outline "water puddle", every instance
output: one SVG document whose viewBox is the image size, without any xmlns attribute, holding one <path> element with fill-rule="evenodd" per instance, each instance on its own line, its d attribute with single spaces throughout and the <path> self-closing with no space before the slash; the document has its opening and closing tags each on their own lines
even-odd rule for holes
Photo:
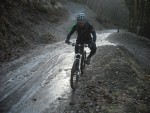
<svg viewBox="0 0 150 113">
<path fill-rule="evenodd" d="M 97 34 L 97 44 L 96 42 L 97 46 L 101 46 L 110 45 L 116 46 L 116 44 L 112 43 L 107 40 L 107 37 L 112 33 L 104 33 L 100 34 Z"/>
</svg>

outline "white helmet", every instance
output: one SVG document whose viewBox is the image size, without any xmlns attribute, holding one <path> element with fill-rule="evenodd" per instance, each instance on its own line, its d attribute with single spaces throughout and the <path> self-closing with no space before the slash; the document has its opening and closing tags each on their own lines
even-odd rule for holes
<svg viewBox="0 0 150 113">
<path fill-rule="evenodd" d="M 77 22 L 84 21 L 88 20 L 87 19 L 85 14 L 84 13 L 80 13 L 77 17 Z"/>
</svg>

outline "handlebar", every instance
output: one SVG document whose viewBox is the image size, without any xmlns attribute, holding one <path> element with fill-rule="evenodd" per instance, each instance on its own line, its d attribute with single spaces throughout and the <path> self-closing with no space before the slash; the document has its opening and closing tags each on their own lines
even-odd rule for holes
<svg viewBox="0 0 150 113">
<path fill-rule="evenodd" d="M 80 44 L 72 43 L 72 42 L 67 45 L 75 46 L 84 47 L 88 47 L 88 44 Z"/>
</svg>

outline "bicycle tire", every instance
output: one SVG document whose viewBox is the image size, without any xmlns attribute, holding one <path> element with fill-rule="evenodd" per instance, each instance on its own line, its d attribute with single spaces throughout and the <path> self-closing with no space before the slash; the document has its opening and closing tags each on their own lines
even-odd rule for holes
<svg viewBox="0 0 150 113">
<path fill-rule="evenodd" d="M 73 64 L 71 71 L 71 76 L 70 81 L 71 87 L 74 91 L 77 87 L 79 78 L 80 75 L 76 75 L 80 73 L 77 67 L 77 66 L 79 62 L 79 61 L 80 60 L 76 59 Z M 74 81 L 74 79 L 75 79 L 75 80 Z"/>
<path fill-rule="evenodd" d="M 85 68 L 85 66 L 86 62 L 85 64 L 86 56 L 86 51 L 84 51 L 81 59 L 81 73 L 82 75 Z"/>
</svg>

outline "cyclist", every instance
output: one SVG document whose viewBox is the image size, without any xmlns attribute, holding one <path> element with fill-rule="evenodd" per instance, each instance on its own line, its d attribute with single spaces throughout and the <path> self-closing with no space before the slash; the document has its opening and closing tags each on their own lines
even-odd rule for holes
<svg viewBox="0 0 150 113">
<path fill-rule="evenodd" d="M 76 30 L 78 35 L 76 41 L 76 44 L 88 44 L 89 49 L 91 50 L 89 55 L 88 55 L 86 63 L 89 64 L 90 64 L 90 60 L 92 56 L 96 53 L 96 33 L 92 25 L 88 22 L 85 14 L 84 13 L 80 13 L 77 17 L 77 22 L 72 28 L 69 34 L 68 34 L 66 39 L 65 42 L 66 43 L 68 44 L 72 42 L 69 41 L 72 35 Z M 77 55 L 79 48 L 78 46 L 75 46 L 75 52 Z M 92 33 L 92 38 L 91 36 Z"/>
</svg>

